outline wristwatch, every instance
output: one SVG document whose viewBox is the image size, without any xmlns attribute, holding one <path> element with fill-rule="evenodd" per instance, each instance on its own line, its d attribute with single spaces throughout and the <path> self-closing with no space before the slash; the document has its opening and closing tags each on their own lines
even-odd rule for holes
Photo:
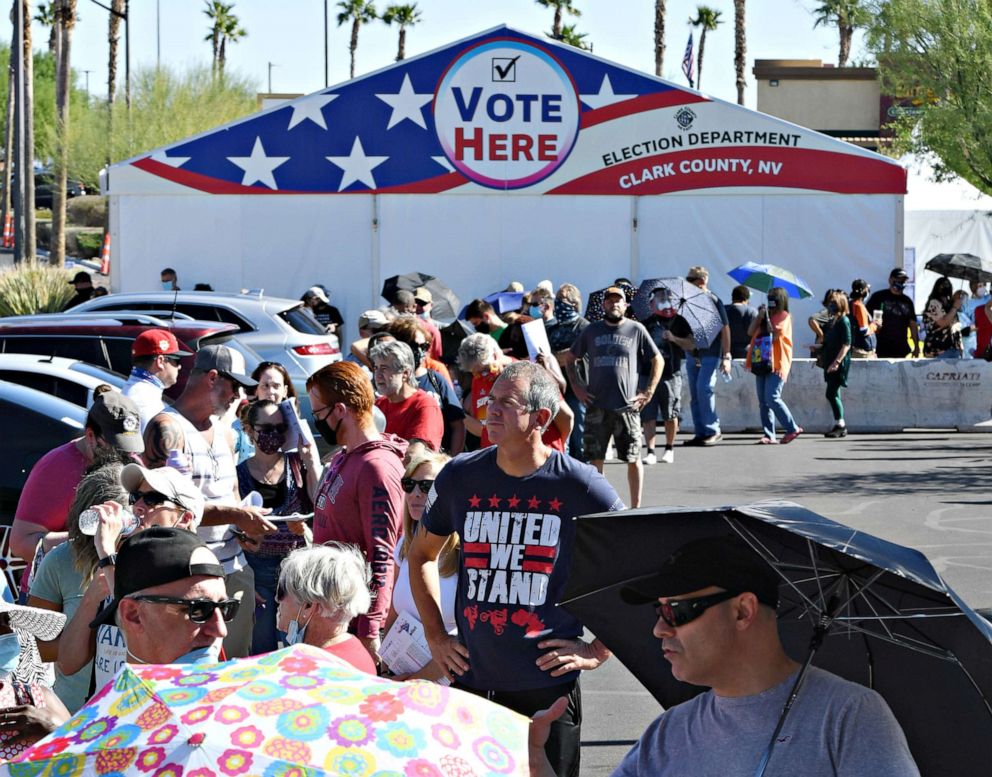
<svg viewBox="0 0 992 777">
<path fill-rule="evenodd" d="M 100 559 L 97 563 L 97 568 L 102 569 L 111 566 L 115 566 L 117 557 L 116 554 L 111 554 L 106 557 Z"/>
</svg>

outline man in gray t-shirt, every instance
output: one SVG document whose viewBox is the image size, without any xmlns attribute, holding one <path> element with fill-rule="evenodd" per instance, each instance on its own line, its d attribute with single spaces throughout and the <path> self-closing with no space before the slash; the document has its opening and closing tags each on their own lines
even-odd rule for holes
<svg viewBox="0 0 992 777">
<path fill-rule="evenodd" d="M 653 631 L 675 679 L 711 689 L 667 710 L 651 724 L 614 773 L 612 777 L 754 777 L 799 673 L 799 665 L 784 652 L 777 630 L 778 576 L 764 561 L 735 536 L 701 538 L 685 545 L 663 563 L 660 572 L 622 589 L 621 596 L 630 604 L 654 604 L 659 616 Z M 812 666 L 804 678 L 796 700 L 775 740 L 764 777 L 920 777 L 903 733 L 886 702 L 874 691 Z M 563 705 L 560 700 L 547 711 L 536 714 L 531 729 L 531 775 L 548 775 L 536 746 Z"/>
<path fill-rule="evenodd" d="M 604 295 L 605 318 L 586 327 L 576 339 L 566 357 L 566 365 L 571 385 L 576 396 L 587 408 L 584 436 L 584 448 L 590 462 L 602 473 L 606 450 L 610 437 L 614 438 L 618 459 L 627 462 L 631 508 L 640 506 L 642 479 L 640 410 L 649 402 L 661 377 L 664 361 L 657 347 L 643 325 L 624 317 L 627 306 L 626 296 L 620 287 L 609 287 Z M 588 364 L 588 383 L 584 382 L 576 369 L 576 360 L 586 357 Z M 642 391 L 638 391 L 638 378 L 649 364 L 651 373 L 647 385 Z"/>
</svg>

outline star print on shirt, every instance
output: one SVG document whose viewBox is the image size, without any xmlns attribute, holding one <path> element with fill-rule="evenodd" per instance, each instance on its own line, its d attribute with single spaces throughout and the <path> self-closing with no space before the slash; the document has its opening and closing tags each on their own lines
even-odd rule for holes
<svg viewBox="0 0 992 777">
<path fill-rule="evenodd" d="M 499 506 L 501 499 L 494 494 L 488 500 L 490 507 L 495 508 Z"/>
<path fill-rule="evenodd" d="M 536 496 L 532 496 L 528 501 L 528 508 L 533 510 L 538 508 L 540 504 L 540 500 Z"/>
<path fill-rule="evenodd" d="M 468 499 L 470 507 L 477 508 L 480 506 L 481 500 L 479 496 L 472 494 L 474 495 Z"/>
<path fill-rule="evenodd" d="M 562 502 L 556 498 L 549 501 L 549 509 L 557 513 L 561 508 Z"/>
<path fill-rule="evenodd" d="M 511 509 L 515 509 L 519 504 L 521 500 L 515 495 L 507 499 L 508 505 Z"/>
</svg>

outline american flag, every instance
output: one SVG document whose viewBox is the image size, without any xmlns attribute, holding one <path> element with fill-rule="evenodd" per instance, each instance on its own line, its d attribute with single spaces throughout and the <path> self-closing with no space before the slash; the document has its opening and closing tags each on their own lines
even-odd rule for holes
<svg viewBox="0 0 992 777">
<path fill-rule="evenodd" d="M 690 88 L 694 88 L 694 68 L 693 45 L 693 34 L 691 30 L 682 62 L 682 70 L 687 78 Z"/>
</svg>

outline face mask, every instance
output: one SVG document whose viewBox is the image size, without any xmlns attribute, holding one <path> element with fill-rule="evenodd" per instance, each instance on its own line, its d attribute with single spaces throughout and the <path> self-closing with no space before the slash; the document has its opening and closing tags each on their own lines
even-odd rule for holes
<svg viewBox="0 0 992 777">
<path fill-rule="evenodd" d="M 337 436 L 337 431 L 340 426 L 340 421 L 337 428 L 332 429 L 329 425 L 326 416 L 321 419 L 314 419 L 314 427 L 328 445 L 333 446 L 338 445 Z"/>
<path fill-rule="evenodd" d="M 827 308 L 828 312 L 832 315 L 836 315 L 839 309 L 836 303 L 829 303 Z"/>
<path fill-rule="evenodd" d="M 901 292 L 905 289 L 906 285 L 905 283 L 901 283 L 897 282 L 898 283 L 893 283 L 892 286 L 897 291 Z"/>
<path fill-rule="evenodd" d="M 207 664 L 218 663 L 219 659 L 221 644 L 220 642 L 216 642 L 208 646 L 195 649 L 176 659 L 173 663 L 184 664 Z"/>
<path fill-rule="evenodd" d="M 768 301 L 767 306 L 769 309 L 773 309 L 777 308 L 777 300 L 773 298 L 769 298 Z"/>
<path fill-rule="evenodd" d="M 16 633 L 10 633 L 0 637 L 0 675 L 5 674 L 12 674 L 18 667 L 20 656 L 20 646 Z"/>
<path fill-rule="evenodd" d="M 477 333 L 490 334 L 490 325 L 485 322 L 481 322 L 474 327 Z"/>
<path fill-rule="evenodd" d="M 987 296 L 988 291 L 986 285 L 980 285 L 976 287 L 976 297 L 983 297 Z"/>
<path fill-rule="evenodd" d="M 277 431 L 270 431 L 266 432 L 257 432 L 256 446 L 264 453 L 269 455 L 277 453 L 285 442 L 286 435 Z"/>
<path fill-rule="evenodd" d="M 303 608 L 301 607 L 296 618 L 292 619 L 289 624 L 286 635 L 286 645 L 302 644 L 305 637 L 305 633 L 310 617 L 301 627 L 298 620 Z M 311 618 L 313 613 L 311 612 Z"/>
<path fill-rule="evenodd" d="M 578 310 L 574 305 L 565 300 L 559 299 L 554 302 L 554 308 L 555 318 L 563 322 L 569 322 L 578 316 Z"/>
<path fill-rule="evenodd" d="M 429 347 L 425 344 L 415 344 L 410 348 L 413 352 L 415 364 L 419 365 L 429 350 Z"/>
<path fill-rule="evenodd" d="M 417 314 L 417 317 L 423 320 L 427 320 L 430 317 L 429 312 L 425 311 Z"/>
<path fill-rule="evenodd" d="M 543 316 L 541 308 L 538 306 L 531 305 L 529 309 L 529 314 L 533 319 L 542 318 Z"/>
<path fill-rule="evenodd" d="M 162 281 L 162 289 L 165 291 L 173 291 L 173 285 L 172 281 Z"/>
</svg>

